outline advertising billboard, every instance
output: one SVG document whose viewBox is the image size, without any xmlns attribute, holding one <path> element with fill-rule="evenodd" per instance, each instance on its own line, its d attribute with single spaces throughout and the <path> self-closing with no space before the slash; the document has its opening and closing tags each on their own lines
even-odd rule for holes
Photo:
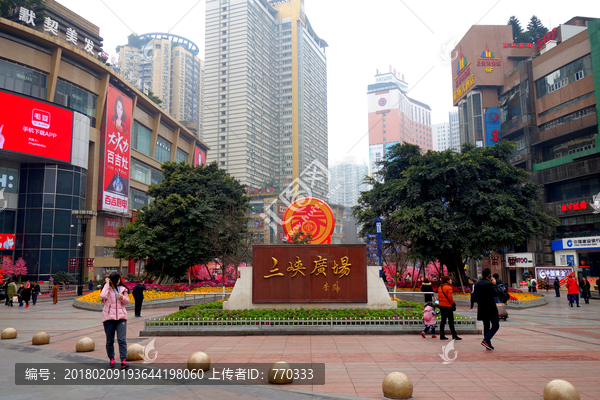
<svg viewBox="0 0 600 400">
<path fill-rule="evenodd" d="M 201 149 L 200 147 L 196 146 L 195 145 L 194 151 L 193 166 L 195 167 L 199 165 L 205 165 L 206 159 L 206 152 Z"/>
<path fill-rule="evenodd" d="M 10 116 L 10 118 L 3 118 L 0 122 L 0 149 L 48 158 L 69 163 L 71 162 L 72 135 L 73 121 L 73 112 L 59 107 L 27 98 L 3 92 L 0 92 L 0 108 L 3 116 Z"/>
<path fill-rule="evenodd" d="M 487 109 L 484 116 L 485 122 L 485 133 L 486 147 L 492 146 L 501 142 L 501 126 L 500 113 L 499 109 L 493 107 Z"/>
<path fill-rule="evenodd" d="M 129 198 L 130 141 L 130 133 L 132 114 L 132 104 L 131 99 L 109 84 L 106 105 L 103 138 L 104 143 L 103 160 L 100 164 L 102 179 L 102 189 L 100 209 L 119 213 L 127 213 Z"/>
</svg>

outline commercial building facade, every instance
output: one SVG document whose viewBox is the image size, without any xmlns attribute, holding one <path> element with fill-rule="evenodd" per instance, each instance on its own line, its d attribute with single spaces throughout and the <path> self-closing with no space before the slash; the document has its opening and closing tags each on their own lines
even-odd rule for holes
<svg viewBox="0 0 600 400">
<path fill-rule="evenodd" d="M 18 13 L 12 20 L 0 18 L 0 100 L 4 111 L 10 110 L 12 119 L 0 121 L 0 181 L 5 201 L 0 200 L 0 236 L 2 240 L 0 256 L 25 259 L 30 277 L 43 280 L 59 271 L 68 271 L 76 275 L 83 259 L 85 266 L 84 276 L 101 276 L 112 270 L 139 273 L 143 263 L 113 258 L 118 228 L 128 223 L 137 210 L 151 201 L 147 194 L 148 186 L 162 181 L 161 164 L 165 161 L 185 160 L 196 165 L 199 159 L 203 163 L 208 148 L 198 137 L 98 59 L 102 41 L 97 27 L 54 1 L 48 0 L 45 9 L 36 13 L 46 18 L 43 24 L 19 19 Z M 74 215 L 87 213 L 91 218 L 85 225 Z M 20 15 L 35 14 L 36 10 L 27 10 Z"/>
<path fill-rule="evenodd" d="M 303 181 L 306 191 L 317 197 L 326 198 L 328 194 L 327 79 L 326 42 L 317 36 L 304 11 L 304 0 L 208 0 L 206 6 L 206 54 L 205 105 L 207 109 L 204 140 L 215 150 L 209 156 L 208 161 L 218 161 L 219 165 L 248 186 L 250 191 L 272 187 L 279 193 L 289 187 L 296 186 L 309 169 L 313 174 L 312 178 Z"/>
<path fill-rule="evenodd" d="M 598 122 L 597 105 L 599 89 L 600 51 L 598 44 L 598 30 L 600 19 L 576 17 L 550 31 L 535 43 L 513 43 L 511 26 L 490 26 L 472 27 L 457 47 L 467 61 L 460 61 L 453 72 L 455 103 L 459 108 L 461 142 L 467 141 L 482 146 L 490 146 L 502 140 L 512 140 L 518 145 L 509 162 L 532 173 L 531 179 L 543 188 L 542 205 L 545 212 L 559 219 L 560 224 L 551 236 L 540 238 L 522 246 L 506 246 L 507 256 L 514 252 L 528 254 L 533 262 L 529 274 L 535 274 L 534 267 L 547 272 L 543 267 L 574 267 L 576 273 L 600 276 L 600 244 L 594 240 L 600 235 L 600 220 L 595 201 L 600 189 L 600 156 L 598 152 Z M 518 283 L 523 277 L 523 268 L 513 267 L 508 272 L 511 282 Z M 481 48 L 487 44 L 487 48 L 476 59 L 471 48 Z M 456 81 L 462 81 L 461 86 L 457 88 Z M 495 254 L 501 260 L 505 258 L 499 254 Z"/>
<path fill-rule="evenodd" d="M 369 170 L 371 177 L 379 170 L 377 163 L 384 158 L 388 148 L 395 144 L 408 143 L 416 144 L 425 151 L 433 149 L 431 115 L 431 109 L 428 105 L 411 98 L 407 96 L 408 84 L 404 81 L 404 77 L 392 71 L 387 73 L 378 73 L 375 77 L 376 83 L 369 85 L 367 90 L 368 102 Z"/>
<path fill-rule="evenodd" d="M 204 62 L 197 57 L 199 50 L 198 46 L 188 39 L 168 33 L 151 33 L 138 36 L 141 42 L 140 48 L 127 45 L 119 47 L 119 61 L 117 71 L 139 90 L 144 91 L 149 90 L 162 101 L 160 107 L 178 121 L 186 121 L 194 124 L 186 124 L 189 128 L 197 130 L 200 136 L 203 137 L 204 109 L 202 94 L 204 74 Z"/>
</svg>

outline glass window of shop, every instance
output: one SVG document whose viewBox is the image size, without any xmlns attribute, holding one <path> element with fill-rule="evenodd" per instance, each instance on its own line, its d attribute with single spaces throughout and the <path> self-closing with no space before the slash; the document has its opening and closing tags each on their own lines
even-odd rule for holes
<svg viewBox="0 0 600 400">
<path fill-rule="evenodd" d="M 578 237 L 600 236 L 600 215 L 591 215 L 575 216 L 561 218 L 561 225 L 557 227 L 555 234 L 555 239 Z"/>
<path fill-rule="evenodd" d="M 4 60 L 0 60 L 0 88 L 12 91 L 41 99 L 46 100 L 47 90 L 47 74 L 16 64 Z"/>
<path fill-rule="evenodd" d="M 546 202 L 550 203 L 553 202 L 563 201 L 585 197 L 589 197 L 591 202 L 592 196 L 594 196 L 600 192 L 600 176 L 592 176 L 590 177 L 582 178 L 571 180 L 567 182 L 562 182 L 551 184 L 546 186 Z"/>
<path fill-rule="evenodd" d="M 592 74 L 592 70 L 591 55 L 587 55 L 556 70 L 535 82 L 536 84 L 537 98 L 540 98 L 561 88 L 567 85 Z"/>
<path fill-rule="evenodd" d="M 149 156 L 151 152 L 151 137 L 152 133 L 151 130 L 138 123 L 138 122 L 134 120 L 131 139 L 133 148 Z"/>
<path fill-rule="evenodd" d="M 130 189 L 130 208 L 133 209 L 138 210 L 145 206 L 149 204 L 150 200 L 149 196 L 143 192 L 134 189 Z"/>
<path fill-rule="evenodd" d="M 151 168 L 132 158 L 130 163 L 131 167 L 131 171 L 132 173 L 131 178 L 138 181 L 148 184 L 150 184 L 151 174 Z"/>
<path fill-rule="evenodd" d="M 91 126 L 94 126 L 96 122 L 96 112 L 97 96 L 62 80 L 58 79 L 54 98 L 54 102 L 84 114 L 91 118 Z"/>
<path fill-rule="evenodd" d="M 158 135 L 157 139 L 154 157 L 157 161 L 163 163 L 170 160 L 171 154 L 171 143 Z"/>
<path fill-rule="evenodd" d="M 184 151 L 179 148 L 177 148 L 176 156 L 175 161 L 178 162 L 185 161 L 186 163 L 189 162 L 189 157 L 188 153 Z"/>
<path fill-rule="evenodd" d="M 578 153 L 596 147 L 596 139 L 597 133 L 587 135 L 563 142 L 558 144 L 547 146 L 542 149 L 543 157 L 544 161 L 547 161 Z"/>
</svg>

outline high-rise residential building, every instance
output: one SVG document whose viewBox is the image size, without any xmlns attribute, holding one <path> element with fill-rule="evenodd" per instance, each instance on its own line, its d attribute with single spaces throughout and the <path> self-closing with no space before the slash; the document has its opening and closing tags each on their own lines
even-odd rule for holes
<svg viewBox="0 0 600 400">
<path fill-rule="evenodd" d="M 215 161 L 252 190 L 256 188 L 274 187 L 276 191 L 281 191 L 292 185 L 310 169 L 311 179 L 302 179 L 302 184 L 315 196 L 325 198 L 328 194 L 327 170 L 328 160 L 327 116 L 327 68 L 325 48 L 329 45 L 317 35 L 304 11 L 304 0 L 206 0 L 206 59 L 205 94 L 206 118 L 204 138 L 215 151 L 209 155 L 208 162 Z"/>
<path fill-rule="evenodd" d="M 194 122 L 185 125 L 198 132 L 201 137 L 204 132 L 203 126 L 204 110 L 202 97 L 204 73 L 204 62 L 197 57 L 199 50 L 197 45 L 187 39 L 175 35 L 164 33 L 152 33 L 139 36 L 139 47 L 127 45 L 119 47 L 119 66 L 118 70 L 128 81 L 139 89 L 145 91 L 149 90 L 162 101 L 160 107 L 179 121 Z"/>
<path fill-rule="evenodd" d="M 330 195 L 329 202 L 342 205 L 349 211 L 352 207 L 358 204 L 358 199 L 361 192 L 369 189 L 369 185 L 362 182 L 368 175 L 368 166 L 363 163 L 361 164 L 357 163 L 356 158 L 351 156 L 347 156 L 340 162 L 329 168 L 330 174 Z"/>
<path fill-rule="evenodd" d="M 425 150 L 433 149 L 431 122 L 431 109 L 428 105 L 411 98 L 407 96 L 408 86 L 403 77 L 390 67 L 390 73 L 376 73 L 376 83 L 368 85 L 369 157 L 369 166 L 371 176 L 379 170 L 376 163 L 385 157 L 386 149 L 395 144 L 404 142 L 415 144 Z"/>
<path fill-rule="evenodd" d="M 458 152 L 460 149 L 460 143 L 459 124 L 458 111 L 450 111 L 449 114 L 449 127 L 450 131 L 449 136 L 449 148 L 451 148 Z"/>
<path fill-rule="evenodd" d="M 450 126 L 449 122 L 443 122 L 445 123 L 435 124 L 432 127 L 433 151 L 442 151 L 450 148 L 451 139 L 450 138 Z"/>
</svg>

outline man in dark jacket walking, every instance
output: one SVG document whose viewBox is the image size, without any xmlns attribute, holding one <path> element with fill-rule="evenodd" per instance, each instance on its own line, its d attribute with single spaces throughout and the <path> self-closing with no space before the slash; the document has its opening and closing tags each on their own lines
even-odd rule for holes
<svg viewBox="0 0 600 400">
<path fill-rule="evenodd" d="M 132 291 L 132 294 L 134 298 L 135 302 L 135 317 L 137 318 L 141 317 L 141 309 L 143 301 L 143 294 L 146 289 L 145 284 L 144 286 L 143 282 L 138 282 L 134 287 Z"/>
<path fill-rule="evenodd" d="M 556 277 L 554 283 L 553 283 L 556 295 L 556 297 L 560 297 L 560 283 L 558 279 L 558 277 Z"/>
<path fill-rule="evenodd" d="M 496 286 L 496 279 L 491 276 L 491 271 L 488 267 L 482 270 L 482 277 L 475 285 L 475 290 L 477 294 L 477 301 L 478 305 L 477 316 L 477 320 L 483 321 L 484 327 L 484 338 L 481 344 L 489 350 L 493 350 L 494 348 L 491 343 L 491 340 L 498 330 L 499 328 L 499 317 L 497 308 L 495 298 L 500 296 Z"/>
</svg>

